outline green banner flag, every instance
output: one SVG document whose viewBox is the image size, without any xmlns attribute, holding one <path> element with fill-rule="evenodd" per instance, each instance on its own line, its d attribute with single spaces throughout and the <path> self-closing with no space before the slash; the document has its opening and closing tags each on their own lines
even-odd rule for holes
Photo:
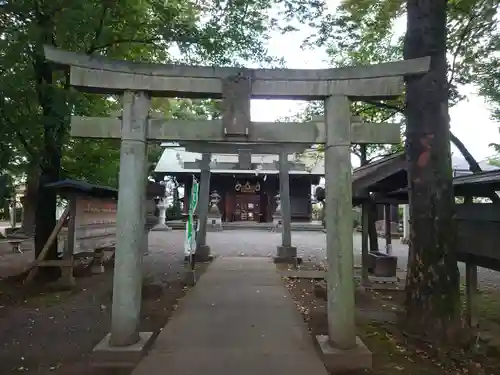
<svg viewBox="0 0 500 375">
<path fill-rule="evenodd" d="M 188 219 L 186 223 L 185 237 L 185 241 L 184 246 L 185 256 L 191 256 L 194 252 L 196 248 L 196 241 L 194 223 L 194 213 L 196 209 L 198 201 L 199 191 L 199 183 L 193 175 L 193 180 L 190 199 L 189 204 L 188 215 Z"/>
</svg>

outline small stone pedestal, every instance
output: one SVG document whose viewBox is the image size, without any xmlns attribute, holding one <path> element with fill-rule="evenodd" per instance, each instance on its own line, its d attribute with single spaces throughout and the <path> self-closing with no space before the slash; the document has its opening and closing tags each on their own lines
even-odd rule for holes
<svg viewBox="0 0 500 375">
<path fill-rule="evenodd" d="M 356 338 L 356 347 L 346 350 L 334 348 L 331 344 L 327 335 L 316 335 L 316 341 L 320 350 L 322 359 L 328 372 L 333 374 L 359 370 L 370 369 L 372 368 L 372 354 L 359 337 Z"/>
<path fill-rule="evenodd" d="M 107 334 L 94 348 L 92 352 L 90 362 L 93 367 L 120 368 L 132 368 L 136 366 L 152 343 L 153 333 L 151 332 L 140 332 L 139 334 L 140 338 L 138 342 L 132 345 L 126 346 L 110 346 L 110 334 Z"/>
<path fill-rule="evenodd" d="M 154 231 L 171 231 L 172 229 L 166 223 L 166 211 L 167 209 L 166 198 L 160 200 L 157 206 L 159 211 L 158 222 L 151 230 Z"/>
<path fill-rule="evenodd" d="M 275 263 L 299 264 L 303 263 L 302 262 L 302 259 L 297 257 L 297 248 L 293 246 L 283 246 L 281 245 L 277 247 L 277 255 L 273 258 Z"/>
</svg>

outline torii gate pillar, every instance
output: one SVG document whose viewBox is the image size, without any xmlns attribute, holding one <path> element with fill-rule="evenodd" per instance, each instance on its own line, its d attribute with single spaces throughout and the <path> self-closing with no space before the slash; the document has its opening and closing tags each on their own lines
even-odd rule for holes
<svg viewBox="0 0 500 375">
<path fill-rule="evenodd" d="M 288 154 L 283 150 L 279 155 L 279 177 L 280 193 L 281 213 L 283 229 L 282 230 L 282 243 L 277 249 L 277 254 L 274 259 L 275 263 L 289 263 L 293 264 L 297 262 L 297 248 L 291 245 L 291 216 L 290 193 L 289 168 Z"/>
<path fill-rule="evenodd" d="M 142 265 L 145 221 L 144 208 L 145 183 L 146 179 L 147 139 L 147 131 L 148 115 L 150 107 L 150 97 L 147 93 L 126 91 L 123 95 L 122 133 L 120 159 L 118 210 L 117 221 L 117 239 L 115 259 L 111 324 L 111 332 L 94 348 L 93 361 L 102 362 L 100 356 L 104 356 L 108 362 L 112 348 L 136 348 L 136 350 L 115 351 L 119 362 L 136 363 L 142 354 L 143 349 L 152 336 L 152 332 L 139 332 L 142 286 Z"/>
<path fill-rule="evenodd" d="M 212 257 L 210 248 L 206 241 L 207 233 L 207 220 L 209 207 L 210 185 L 210 176 L 211 174 L 210 169 L 211 153 L 203 153 L 201 163 L 199 200 L 197 209 L 199 221 L 199 229 L 196 238 L 196 252 L 195 250 L 196 261 L 204 262 L 212 260 Z"/>
</svg>

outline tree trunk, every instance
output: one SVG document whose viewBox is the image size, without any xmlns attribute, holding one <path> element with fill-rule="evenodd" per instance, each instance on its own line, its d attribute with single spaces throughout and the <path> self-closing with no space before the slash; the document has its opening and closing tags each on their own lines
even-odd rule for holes
<svg viewBox="0 0 500 375">
<path fill-rule="evenodd" d="M 59 180 L 61 164 L 62 143 L 67 130 L 68 116 L 66 98 L 55 81 L 53 67 L 45 61 L 43 50 L 43 44 L 53 44 L 52 38 L 54 27 L 52 20 L 41 13 L 37 13 L 37 25 L 39 29 L 40 38 L 37 45 L 37 49 L 33 56 L 33 65 L 37 84 L 36 88 L 39 102 L 42 112 L 42 122 L 44 131 L 43 138 L 43 148 L 41 154 L 41 171 L 38 185 L 36 210 L 35 215 L 35 256 L 39 255 L 56 224 L 56 192 L 52 189 L 47 189 L 45 185 Z M 38 274 L 41 279 L 48 281 L 56 280 L 61 275 L 59 267 L 41 267 Z M 44 259 L 51 260 L 58 259 L 57 240 L 55 240 Z"/>
<path fill-rule="evenodd" d="M 406 314 L 404 322 L 410 331 L 436 341 L 454 339 L 460 325 L 460 313 L 459 274 L 454 250 L 455 234 L 453 217 L 454 213 L 454 202 L 451 163 L 446 52 L 446 16 L 447 0 L 408 0 L 407 5 L 408 26 L 404 48 L 405 59 L 427 56 L 431 56 L 431 70 L 423 76 L 407 77 L 406 111 L 407 123 L 406 154 L 408 158 L 411 226 L 408 271 L 406 283 Z"/>
<path fill-rule="evenodd" d="M 38 160 L 34 160 L 28 168 L 26 187 L 26 190 L 22 201 L 23 207 L 23 213 L 22 228 L 23 232 L 31 236 L 34 234 L 35 218 L 35 214 L 37 202 L 37 196 L 40 173 L 39 167 Z"/>
</svg>

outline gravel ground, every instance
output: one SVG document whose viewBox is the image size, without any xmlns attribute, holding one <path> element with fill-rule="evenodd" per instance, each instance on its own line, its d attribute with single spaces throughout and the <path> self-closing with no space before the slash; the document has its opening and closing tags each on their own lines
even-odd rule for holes
<svg viewBox="0 0 500 375">
<path fill-rule="evenodd" d="M 109 330 L 110 322 L 112 286 L 112 269 L 107 269 L 104 274 L 90 277 L 76 279 L 80 291 L 75 293 L 68 292 L 52 293 L 32 298 L 19 304 L 0 306 L 0 374 L 70 374 L 74 375 L 87 374 L 82 363 L 85 357 Z M 149 255 L 144 258 L 145 284 L 163 287 L 174 295 L 179 295 L 179 281 L 184 271 L 182 242 L 172 242 L 168 233 L 156 233 L 150 235 Z M 149 287 L 147 294 L 157 294 L 151 296 L 143 295 L 143 299 L 151 298 L 156 299 L 162 292 Z M 143 324 L 147 327 L 156 325 L 146 320 L 150 317 L 145 315 Z M 168 305 L 161 306 L 162 311 L 177 302 L 170 299 Z"/>
<path fill-rule="evenodd" d="M 104 274 L 77 280 L 81 291 L 77 293 L 46 294 L 17 304 L 0 306 L 0 374 L 35 374 L 80 375 L 87 374 L 80 367 L 83 359 L 109 330 L 110 310 L 112 283 L 112 270 L 108 269 Z M 171 298 L 162 305 L 150 307 L 156 311 L 143 313 L 143 328 L 153 330 L 166 322 L 168 312 L 177 302 L 176 298 L 181 296 L 179 286 L 184 273 L 183 250 L 183 231 L 151 232 L 149 254 L 144 259 L 144 271 L 146 284 L 161 287 L 159 294 Z M 207 241 L 216 256 L 273 256 L 281 240 L 281 234 L 264 231 L 240 230 L 229 230 L 222 232 L 208 233 Z M 325 260 L 325 234 L 321 232 L 292 232 L 292 244 L 297 246 L 299 255 L 306 260 L 320 262 Z M 479 275 L 482 284 L 500 285 L 500 274 L 480 268 Z M 399 258 L 399 267 L 404 268 L 407 262 L 407 247 L 394 240 L 393 251 Z M 354 237 L 355 263 L 360 265 L 360 237 L 357 233 Z M 145 296 L 147 306 L 151 305 L 151 301 L 160 301 L 159 295 Z M 28 257 L 20 253 L 18 257 Z M 4 255 L 9 258 L 17 255 Z M 383 240 L 379 242 L 383 249 Z M 155 324 L 147 319 L 155 320 Z"/>
<path fill-rule="evenodd" d="M 222 232 L 207 233 L 207 242 L 211 247 L 214 253 L 221 256 L 239 256 L 243 254 L 245 256 L 273 256 L 274 253 L 281 240 L 281 234 L 277 233 L 262 231 L 236 230 L 229 230 Z M 313 232 L 297 231 L 292 233 L 292 244 L 297 247 L 298 255 L 302 257 L 305 261 L 324 262 L 326 258 L 325 244 L 326 242 L 326 234 L 322 232 Z M 484 286 L 500 288 L 500 273 L 479 267 L 478 274 L 480 285 Z M 398 256 L 398 267 L 401 269 L 406 269 L 408 258 L 408 245 L 401 244 L 400 240 L 393 240 L 393 255 Z M 361 264 L 361 234 L 355 233 L 353 237 L 354 252 L 355 256 L 354 262 L 357 266 Z M 379 238 L 379 247 L 381 251 L 385 251 L 385 240 Z M 465 277 L 465 268 L 463 264 L 459 262 L 459 268 L 462 276 Z M 182 236 L 182 233 L 177 232 L 173 232 L 171 237 L 177 240 L 177 236 Z"/>
</svg>

